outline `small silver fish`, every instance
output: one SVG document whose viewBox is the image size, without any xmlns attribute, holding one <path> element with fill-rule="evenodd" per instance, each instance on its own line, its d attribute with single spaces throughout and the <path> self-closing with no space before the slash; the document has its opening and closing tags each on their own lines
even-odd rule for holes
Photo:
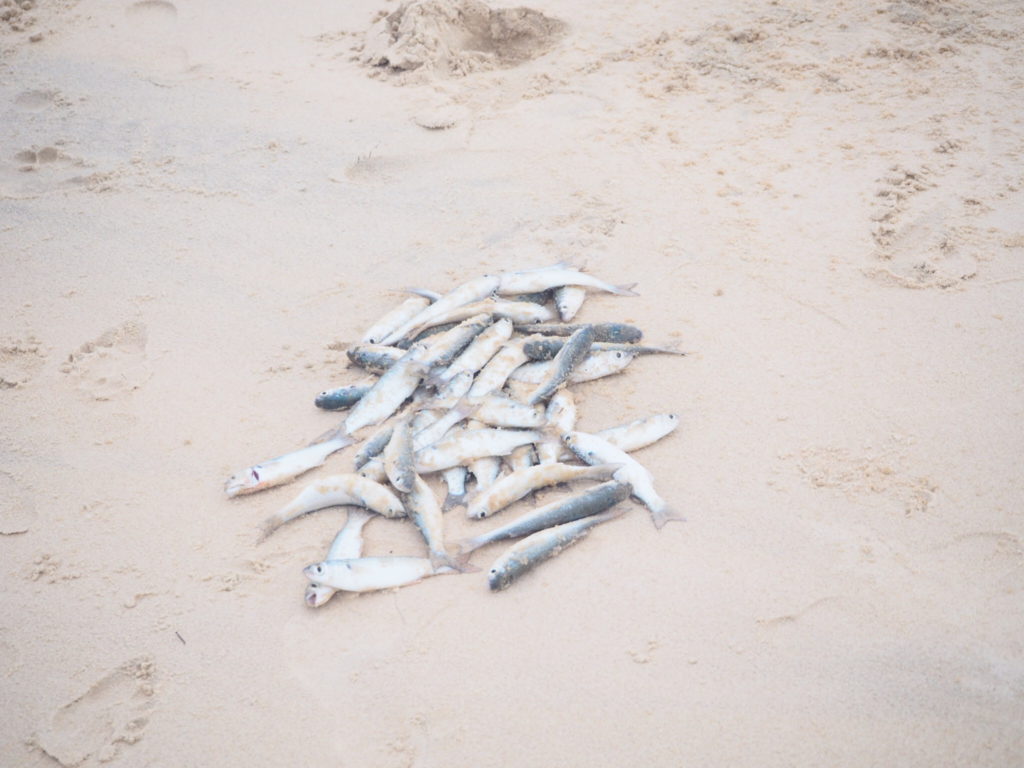
<svg viewBox="0 0 1024 768">
<path fill-rule="evenodd" d="M 595 526 L 619 516 L 624 512 L 615 510 L 609 511 L 579 519 L 534 533 L 512 546 L 495 561 L 489 572 L 489 586 L 492 591 L 499 591 L 505 589 L 519 577 L 540 563 L 558 554 L 564 549 L 580 540 Z"/>
</svg>

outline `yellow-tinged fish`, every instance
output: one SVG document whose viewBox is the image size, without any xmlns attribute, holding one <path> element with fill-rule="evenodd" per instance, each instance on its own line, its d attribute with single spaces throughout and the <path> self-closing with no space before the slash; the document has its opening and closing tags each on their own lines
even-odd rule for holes
<svg viewBox="0 0 1024 768">
<path fill-rule="evenodd" d="M 344 448 L 354 441 L 340 430 L 326 439 L 301 449 L 260 463 L 234 473 L 226 482 L 225 491 L 229 497 L 253 493 L 289 482 L 304 473 L 323 464 L 329 455 Z"/>
<path fill-rule="evenodd" d="M 368 521 L 374 514 L 363 508 L 356 507 L 349 510 L 348 517 L 345 525 L 339 532 L 333 541 L 324 560 L 334 560 L 358 558 L 362 555 L 363 542 L 362 529 Z M 305 603 L 310 607 L 317 608 L 328 602 L 337 590 L 333 588 L 322 584 L 312 583 L 307 586 L 305 594 Z"/>
<path fill-rule="evenodd" d="M 405 510 L 399 498 L 384 485 L 357 474 L 341 474 L 328 477 L 305 488 L 294 500 L 267 519 L 264 524 L 262 538 L 266 537 L 280 526 L 305 514 L 332 506 L 351 505 L 361 506 L 386 517 L 393 518 L 405 516 Z"/>
</svg>

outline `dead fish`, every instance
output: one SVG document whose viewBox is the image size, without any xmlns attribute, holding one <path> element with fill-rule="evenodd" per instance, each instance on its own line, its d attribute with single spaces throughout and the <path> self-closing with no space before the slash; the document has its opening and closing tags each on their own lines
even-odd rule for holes
<svg viewBox="0 0 1024 768">
<path fill-rule="evenodd" d="M 365 344 L 377 344 L 395 329 L 425 309 L 432 302 L 428 299 L 420 296 L 415 296 L 406 299 L 402 304 L 386 314 L 366 331 L 359 341 Z"/>
<path fill-rule="evenodd" d="M 424 361 L 427 351 L 425 346 L 415 345 L 399 360 L 385 372 L 369 392 L 367 392 L 351 410 L 345 422 L 345 429 L 349 434 L 353 434 L 363 427 L 379 423 L 390 417 L 413 392 L 430 368 Z"/>
<path fill-rule="evenodd" d="M 417 473 L 425 473 L 439 471 L 483 457 L 506 455 L 519 445 L 535 442 L 542 436 L 536 431 L 486 428 L 488 429 L 464 430 L 452 435 L 437 443 L 416 453 L 415 464 Z"/>
<path fill-rule="evenodd" d="M 555 305 L 558 312 L 560 320 L 564 323 L 570 322 L 578 312 L 585 300 L 586 296 L 586 289 L 580 286 L 566 285 L 555 289 L 554 293 Z"/>
<path fill-rule="evenodd" d="M 527 361 L 522 341 L 506 343 L 491 359 L 479 373 L 469 390 L 469 396 L 482 396 L 501 389 L 513 371 Z"/>
<path fill-rule="evenodd" d="M 493 529 L 485 533 L 462 541 L 457 547 L 460 558 L 464 559 L 470 553 L 481 547 L 500 540 L 524 537 L 545 529 L 599 513 L 629 497 L 632 491 L 631 486 L 613 481 L 609 481 L 567 497 L 558 499 L 537 509 L 524 514 L 504 525 Z"/>
<path fill-rule="evenodd" d="M 302 572 L 312 582 L 329 586 L 337 590 L 353 592 L 366 592 L 410 585 L 430 576 L 442 573 L 458 573 L 446 567 L 436 571 L 429 558 L 385 556 L 325 561 L 308 566 Z"/>
<path fill-rule="evenodd" d="M 438 299 L 401 325 L 384 338 L 383 343 L 392 344 L 413 332 L 421 330 L 427 326 L 440 324 L 435 321 L 456 309 L 480 300 L 495 293 L 501 279 L 495 275 L 484 275 L 461 284 L 447 294 Z"/>
<path fill-rule="evenodd" d="M 632 344 L 605 342 L 594 342 L 591 347 L 591 351 L 621 351 L 637 355 L 664 354 L 683 356 L 688 354 L 671 347 L 655 347 Z M 564 343 L 561 338 L 534 338 L 524 342 L 524 351 L 529 359 L 537 361 L 544 361 L 553 359 L 562 348 Z"/>
<path fill-rule="evenodd" d="M 620 464 L 581 466 L 554 463 L 536 465 L 522 469 L 504 477 L 486 491 L 477 495 L 467 509 L 467 518 L 483 519 L 492 515 L 532 492 L 546 486 L 581 479 L 591 479 L 606 480 L 624 465 Z"/>
<path fill-rule="evenodd" d="M 366 439 L 354 457 L 354 467 L 357 471 L 367 463 L 367 462 L 376 457 L 382 452 L 390 440 L 393 432 L 394 427 L 394 423 L 386 423 L 381 426 L 372 436 Z"/>
<path fill-rule="evenodd" d="M 412 491 L 416 476 L 413 467 L 413 438 L 411 426 L 411 414 L 407 414 L 395 424 L 391 438 L 382 452 L 382 458 L 387 476 L 394 488 L 402 493 L 408 493 Z"/>
<path fill-rule="evenodd" d="M 601 352 L 592 352 L 587 358 L 577 365 L 568 378 L 569 384 L 580 383 L 620 373 L 637 357 L 626 351 L 603 351 Z M 515 369 L 509 376 L 509 380 L 539 384 L 552 375 L 555 361 L 546 361 L 523 364 Z"/>
<path fill-rule="evenodd" d="M 430 561 L 434 568 L 445 566 L 463 570 L 453 559 L 446 549 L 444 542 L 444 529 L 442 511 L 430 486 L 418 475 L 414 474 L 413 491 L 404 495 L 404 500 L 408 515 L 420 530 L 428 547 Z"/>
<path fill-rule="evenodd" d="M 563 456 L 567 458 L 572 458 L 573 454 L 567 450 L 560 436 L 575 429 L 577 410 L 574 397 L 569 389 L 562 389 L 555 393 L 549 401 L 545 414 L 548 428 L 544 430 L 544 439 L 537 445 L 538 463 L 543 464 L 549 464 L 561 460 Z"/>
<path fill-rule="evenodd" d="M 298 450 L 260 463 L 235 473 L 226 481 L 225 491 L 229 497 L 252 493 L 289 482 L 305 472 L 322 465 L 329 455 L 350 445 L 353 441 L 345 432 L 343 428 L 339 428 L 333 435 L 324 440 Z"/>
<path fill-rule="evenodd" d="M 496 354 L 503 344 L 511 337 L 513 324 L 508 318 L 502 318 L 480 333 L 465 350 L 448 367 L 431 378 L 427 383 L 437 388 L 461 373 L 475 374 Z"/>
<path fill-rule="evenodd" d="M 377 344 L 362 344 L 351 348 L 345 352 L 351 363 L 376 374 L 381 374 L 388 370 L 394 363 L 406 354 L 406 350 L 397 347 Z"/>
<path fill-rule="evenodd" d="M 305 488 L 295 499 L 265 520 L 261 541 L 282 525 L 308 513 L 334 506 L 352 505 L 361 506 L 385 517 L 393 518 L 405 516 L 405 510 L 399 498 L 387 487 L 357 474 L 341 474 L 328 477 Z"/>
<path fill-rule="evenodd" d="M 357 558 L 361 557 L 363 545 L 362 529 L 374 514 L 362 508 L 356 507 L 349 510 L 348 517 L 345 525 L 335 537 L 324 560 L 335 560 Z M 334 588 L 322 584 L 312 583 L 307 586 L 305 593 L 305 603 L 310 607 L 315 608 L 320 607 L 330 600 L 336 591 Z"/>
<path fill-rule="evenodd" d="M 655 526 L 660 529 L 667 522 L 675 520 L 682 521 L 686 518 L 669 508 L 667 502 L 656 493 L 653 484 L 653 477 L 649 471 L 629 455 L 597 436 L 579 431 L 572 431 L 563 436 L 563 441 L 584 462 L 592 465 L 615 463 L 623 465 L 612 477 L 621 482 L 628 482 L 633 488 L 633 495 L 649 508 Z"/>
<path fill-rule="evenodd" d="M 511 547 L 494 562 L 489 573 L 489 586 L 492 591 L 499 591 L 506 588 L 519 577 L 537 565 L 554 556 L 581 539 L 595 526 L 615 518 L 624 513 L 620 510 L 610 510 L 605 512 L 593 515 L 562 524 L 531 534 Z"/>
<path fill-rule="evenodd" d="M 448 367 L 457 356 L 483 331 L 491 325 L 494 316 L 487 313 L 479 313 L 469 317 L 431 341 L 428 345 L 425 361 L 430 367 Z"/>
<path fill-rule="evenodd" d="M 514 472 L 531 467 L 537 464 L 536 452 L 533 444 L 526 444 L 516 448 L 506 457 L 506 461 L 511 472 Z"/>
<path fill-rule="evenodd" d="M 671 413 L 662 413 L 632 421 L 627 424 L 599 431 L 597 435 L 619 449 L 628 453 L 650 445 L 674 431 L 679 426 L 679 418 L 677 414 Z M 562 435 L 566 432 L 572 430 L 563 430 Z"/>
<path fill-rule="evenodd" d="M 572 334 L 566 341 L 552 361 L 550 374 L 542 381 L 526 401 L 528 405 L 534 405 L 551 397 L 558 388 L 564 384 L 577 366 L 587 355 L 594 340 L 594 333 L 592 327 L 587 325 Z"/>
<path fill-rule="evenodd" d="M 543 409 L 538 406 L 524 404 L 496 392 L 478 397 L 466 397 L 467 406 L 474 408 L 473 415 L 474 419 L 484 424 L 501 427 L 522 428 L 540 428 L 546 426 L 547 422 Z"/>
<path fill-rule="evenodd" d="M 599 342 L 628 343 L 638 342 L 642 337 L 642 331 L 635 326 L 623 323 L 608 322 L 591 324 L 594 331 L 594 341 Z M 533 324 L 515 328 L 515 330 L 530 333 L 559 336 L 569 336 L 584 326 L 580 324 Z"/>
<path fill-rule="evenodd" d="M 340 410 L 353 406 L 370 389 L 370 385 L 349 385 L 320 393 L 314 400 L 316 407 L 326 410 Z"/>
<path fill-rule="evenodd" d="M 584 273 L 563 262 L 547 267 L 500 274 L 500 284 L 496 293 L 503 295 L 537 292 L 568 285 L 589 287 L 619 295 L 632 296 L 638 295 L 631 289 L 636 285 L 624 286 L 615 286 Z"/>
</svg>

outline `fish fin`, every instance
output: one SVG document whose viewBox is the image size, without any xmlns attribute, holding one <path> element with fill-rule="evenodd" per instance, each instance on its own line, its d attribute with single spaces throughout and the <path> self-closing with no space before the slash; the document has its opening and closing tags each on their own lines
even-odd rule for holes
<svg viewBox="0 0 1024 768">
<path fill-rule="evenodd" d="M 639 296 L 639 294 L 633 290 L 636 287 L 637 283 L 631 283 L 631 284 L 612 286 L 612 290 L 610 292 L 617 295 L 630 296 Z"/>
<path fill-rule="evenodd" d="M 405 293 L 409 293 L 426 298 L 433 303 L 443 295 L 431 290 L 414 287 L 406 287 L 400 290 Z"/>
<path fill-rule="evenodd" d="M 259 544 L 266 540 L 269 536 L 281 526 L 284 522 L 279 516 L 275 514 L 264 520 L 260 528 L 256 543 Z"/>
<path fill-rule="evenodd" d="M 652 519 L 657 529 L 661 529 L 667 522 L 674 521 L 686 522 L 685 516 L 667 507 L 663 507 L 651 513 Z"/>
<path fill-rule="evenodd" d="M 430 561 L 435 573 L 448 572 L 444 569 L 450 569 L 462 573 L 476 572 L 480 569 L 468 562 L 468 553 L 464 556 L 454 556 L 445 552 L 438 552 L 430 554 Z"/>
<path fill-rule="evenodd" d="M 442 505 L 442 512 L 445 513 L 458 506 L 462 505 L 465 501 L 465 494 L 455 495 L 448 494 L 446 497 Z"/>
</svg>

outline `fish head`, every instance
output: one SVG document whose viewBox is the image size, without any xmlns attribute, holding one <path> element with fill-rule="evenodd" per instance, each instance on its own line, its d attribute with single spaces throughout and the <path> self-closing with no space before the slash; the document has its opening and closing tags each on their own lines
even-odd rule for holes
<svg viewBox="0 0 1024 768">
<path fill-rule="evenodd" d="M 251 493 L 263 487 L 264 481 L 261 474 L 262 466 L 256 465 L 235 473 L 229 477 L 225 484 L 225 491 L 229 497 Z"/>
<path fill-rule="evenodd" d="M 508 587 L 512 580 L 507 572 L 495 568 L 491 568 L 488 575 L 488 580 L 490 591 L 500 591 Z"/>
<path fill-rule="evenodd" d="M 335 591 L 333 588 L 316 583 L 312 583 L 307 586 L 305 593 L 305 601 L 306 605 L 312 608 L 317 608 L 323 605 L 330 600 Z"/>
<path fill-rule="evenodd" d="M 321 580 L 326 570 L 323 563 L 316 563 L 306 567 L 303 571 L 304 575 L 312 582 L 316 585 Z"/>
</svg>

